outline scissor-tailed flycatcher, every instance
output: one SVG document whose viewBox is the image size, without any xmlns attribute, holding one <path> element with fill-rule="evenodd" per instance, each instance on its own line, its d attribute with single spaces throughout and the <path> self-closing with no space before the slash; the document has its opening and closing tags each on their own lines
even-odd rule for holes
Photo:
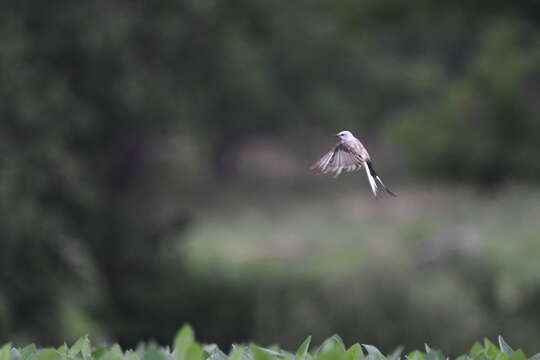
<svg viewBox="0 0 540 360">
<path fill-rule="evenodd" d="M 325 174 L 330 173 L 337 177 L 343 171 L 349 172 L 359 170 L 363 165 L 365 169 L 372 190 L 375 197 L 381 197 L 386 193 L 396 196 L 391 190 L 386 187 L 380 178 L 376 173 L 374 169 L 368 152 L 361 142 L 349 131 L 340 131 L 337 135 L 341 140 L 326 154 L 310 168 Z"/>
</svg>

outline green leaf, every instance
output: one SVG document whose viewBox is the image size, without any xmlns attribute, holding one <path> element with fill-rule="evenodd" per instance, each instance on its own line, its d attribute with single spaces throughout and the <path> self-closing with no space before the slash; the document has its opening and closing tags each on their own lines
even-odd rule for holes
<svg viewBox="0 0 540 360">
<path fill-rule="evenodd" d="M 91 357 L 95 360 L 97 360 L 101 358 L 107 351 L 107 347 L 103 346 L 100 346 L 92 350 Z"/>
<path fill-rule="evenodd" d="M 362 345 L 366 350 L 367 351 L 369 356 L 380 357 L 384 357 L 384 355 L 380 352 L 378 348 L 372 345 L 370 345 L 362 344 Z"/>
<path fill-rule="evenodd" d="M 82 347 L 83 338 L 81 337 L 69 348 L 68 353 L 69 354 L 67 354 L 69 358 L 74 358 L 79 354 Z"/>
<path fill-rule="evenodd" d="M 500 334 L 498 338 L 498 340 L 501 353 L 502 352 L 508 355 L 512 354 L 514 351 L 506 342 Z"/>
<path fill-rule="evenodd" d="M 83 354 L 83 359 L 88 360 L 90 360 L 92 357 L 92 353 L 90 339 L 89 341 L 88 335 L 86 335 L 84 336 L 83 345 L 81 350 L 82 356 Z"/>
<path fill-rule="evenodd" d="M 38 360 L 56 360 L 61 359 L 61 354 L 55 349 L 50 348 L 46 348 L 38 352 L 38 353 L 35 359 Z"/>
<path fill-rule="evenodd" d="M 250 347 L 233 345 L 233 352 L 237 351 L 237 349 L 242 349 L 240 357 L 240 360 L 253 360 L 253 354 L 249 348 Z"/>
<path fill-rule="evenodd" d="M 141 356 L 138 354 L 130 350 L 126 352 L 125 356 L 120 346 L 118 344 L 114 344 L 113 346 L 109 348 L 109 350 L 105 352 L 102 356 L 101 360 L 140 360 Z M 144 350 L 143 353 L 144 355 Z"/>
<path fill-rule="evenodd" d="M 253 344 L 251 345 L 250 346 L 250 350 L 253 355 L 254 360 L 270 360 L 272 359 L 272 355 L 265 351 L 263 351 L 263 349 Z"/>
<path fill-rule="evenodd" d="M 176 354 L 176 360 L 198 360 L 202 359 L 204 351 L 203 352 L 202 346 L 195 342 L 195 335 L 192 328 L 188 325 L 184 325 L 180 330 L 176 336 L 174 340 L 174 350 Z"/>
<path fill-rule="evenodd" d="M 484 340 L 484 354 L 488 359 L 493 360 L 507 360 L 507 355 L 500 351 L 498 346 L 497 346 L 488 339 L 486 337 Z"/>
<path fill-rule="evenodd" d="M 190 344 L 194 342 L 194 332 L 190 325 L 185 324 L 179 331 L 175 339 L 174 345 L 175 349 L 176 350 L 189 346 Z"/>
<path fill-rule="evenodd" d="M 331 341 L 332 341 L 339 346 L 339 347 L 344 353 L 346 348 L 344 343 L 342 339 L 339 335 L 336 334 L 332 336 L 326 341 L 330 340 Z"/>
<path fill-rule="evenodd" d="M 411 352 L 405 357 L 409 360 L 424 360 L 425 356 L 423 353 L 417 350 Z"/>
<path fill-rule="evenodd" d="M 63 344 L 63 345 L 57 348 L 57 351 L 60 355 L 63 360 L 67 360 L 68 356 L 68 349 L 69 349 L 66 343 Z"/>
<path fill-rule="evenodd" d="M 206 357 L 206 358 L 210 358 L 215 351 L 221 351 L 217 345 L 218 344 L 203 344 L 202 347 L 204 353 Z M 226 357 L 228 356 L 222 352 L 222 354 Z"/>
<path fill-rule="evenodd" d="M 339 344 L 334 341 L 328 341 L 323 344 L 317 351 L 314 355 L 314 359 L 319 360 L 342 360 L 346 353 L 340 344 Z"/>
<path fill-rule="evenodd" d="M 121 357 L 123 356 L 123 352 L 122 349 L 119 344 L 115 344 L 110 348 L 110 352 L 119 357 Z"/>
<path fill-rule="evenodd" d="M 135 351 L 141 360 L 143 358 L 146 351 L 146 345 L 143 343 L 139 343 L 135 350 Z"/>
<path fill-rule="evenodd" d="M 203 350 L 201 345 L 195 342 L 193 342 L 187 349 L 184 354 L 185 356 L 184 360 L 201 360 L 203 357 Z"/>
<path fill-rule="evenodd" d="M 238 360 L 242 359 L 243 356 L 246 349 L 245 347 L 241 346 L 237 346 L 233 345 L 233 348 L 228 358 L 228 360 Z"/>
<path fill-rule="evenodd" d="M 311 341 L 311 336 L 309 336 L 306 339 L 300 346 L 296 351 L 295 360 L 305 360 L 306 356 L 308 353 L 309 346 Z"/>
<path fill-rule="evenodd" d="M 152 343 L 147 347 L 147 348 L 144 354 L 143 359 L 144 360 L 166 360 L 163 353 L 159 349 L 156 344 Z"/>
<path fill-rule="evenodd" d="M 513 352 L 512 354 L 508 355 L 508 360 L 527 360 L 527 358 L 523 351 L 521 349 L 517 349 L 519 350 Z"/>
<path fill-rule="evenodd" d="M 487 338 L 484 338 L 484 347 L 486 351 L 492 350 L 496 350 L 496 352 L 500 352 L 499 351 L 498 347 Z"/>
<path fill-rule="evenodd" d="M 35 345 L 34 344 L 30 344 L 22 349 L 20 352 L 21 352 L 22 360 L 32 360 L 35 358 L 38 351 Z"/>
<path fill-rule="evenodd" d="M 362 348 L 360 344 L 357 343 L 353 345 L 346 351 L 344 358 L 344 360 L 360 360 L 363 355 L 363 353 Z"/>
<path fill-rule="evenodd" d="M 177 360 L 189 360 L 193 358 L 191 357 L 197 356 L 196 352 L 200 352 L 198 360 L 202 355 L 202 348 L 196 346 L 192 349 L 192 345 L 198 345 L 195 342 L 194 332 L 190 325 L 184 325 L 180 330 L 177 335 L 174 342 L 174 348 Z"/>
<path fill-rule="evenodd" d="M 3 346 L 0 350 L 0 360 L 10 360 L 10 355 L 11 347 L 12 349 L 11 343 L 8 343 L 4 345 Z"/>
<path fill-rule="evenodd" d="M 278 357 L 283 357 L 283 355 L 282 353 L 271 348 L 269 348 L 259 347 L 260 350 L 265 352 L 269 354 L 270 355 Z"/>
<path fill-rule="evenodd" d="M 475 342 L 472 347 L 469 353 L 471 357 L 472 356 L 476 356 L 484 352 L 484 348 L 483 347 L 479 342 Z"/>
<path fill-rule="evenodd" d="M 139 360 L 141 359 L 138 353 L 131 350 L 128 350 L 125 355 L 123 359 L 124 360 Z M 113 348 L 111 351 L 112 353 L 114 350 L 114 345 Z M 120 347 L 117 348 L 120 349 Z M 121 360 L 121 357 L 120 358 Z"/>
<path fill-rule="evenodd" d="M 88 360 L 91 358 L 91 348 L 90 341 L 87 334 L 77 340 L 73 346 L 69 349 L 68 354 L 67 354 L 69 358 L 75 358 L 80 352 L 83 358 L 83 359 Z"/>
<path fill-rule="evenodd" d="M 316 351 L 316 355 L 319 355 L 323 353 L 331 352 L 335 352 L 337 354 L 341 354 L 341 355 L 345 353 L 345 346 L 341 338 L 337 335 L 333 335 L 325 340 L 317 349 Z M 340 355 L 335 355 L 338 356 Z"/>
</svg>

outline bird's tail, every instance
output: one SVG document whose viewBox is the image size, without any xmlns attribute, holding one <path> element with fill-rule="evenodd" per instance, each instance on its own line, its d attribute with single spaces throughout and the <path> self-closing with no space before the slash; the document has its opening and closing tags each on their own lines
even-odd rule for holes
<svg viewBox="0 0 540 360">
<path fill-rule="evenodd" d="M 377 198 L 382 197 L 386 194 L 396 197 L 397 195 L 392 192 L 388 187 L 386 187 L 380 178 L 376 173 L 370 160 L 368 160 L 365 167 L 367 176 L 374 195 Z"/>
</svg>

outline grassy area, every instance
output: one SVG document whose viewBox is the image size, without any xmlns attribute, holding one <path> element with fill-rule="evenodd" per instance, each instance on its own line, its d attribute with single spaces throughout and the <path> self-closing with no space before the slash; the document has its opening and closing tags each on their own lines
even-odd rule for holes
<svg viewBox="0 0 540 360">
<path fill-rule="evenodd" d="M 199 219 L 189 234 L 187 244 L 190 264 L 196 271 L 209 272 L 219 269 L 225 273 L 236 274 L 257 271 L 287 274 L 293 273 L 330 279 L 349 275 L 378 264 L 396 268 L 407 269 L 427 263 L 438 263 L 454 256 L 474 257 L 489 266 L 503 278 L 522 284 L 540 281 L 540 262 L 534 261 L 535 255 L 540 249 L 538 238 L 540 231 L 540 203 L 536 200 L 540 193 L 538 189 L 510 188 L 503 191 L 478 193 L 470 189 L 432 187 L 411 187 L 399 189 L 399 198 L 376 201 L 363 189 L 351 188 L 331 193 L 294 196 L 279 193 L 270 195 L 233 193 L 221 198 L 210 206 L 199 210 Z"/>
</svg>

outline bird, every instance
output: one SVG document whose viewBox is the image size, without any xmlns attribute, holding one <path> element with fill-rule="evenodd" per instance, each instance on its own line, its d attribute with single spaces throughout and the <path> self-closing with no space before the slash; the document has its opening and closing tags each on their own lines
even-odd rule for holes
<svg viewBox="0 0 540 360">
<path fill-rule="evenodd" d="M 349 130 L 343 130 L 336 134 L 340 139 L 338 143 L 327 153 L 319 159 L 316 163 L 312 165 L 310 169 L 325 174 L 329 173 L 336 177 L 340 175 L 342 171 L 349 172 L 355 171 L 364 167 L 373 193 L 376 198 L 380 198 L 387 194 L 396 197 L 397 195 L 390 190 L 382 181 L 374 169 L 369 153 L 361 142 Z"/>
</svg>

